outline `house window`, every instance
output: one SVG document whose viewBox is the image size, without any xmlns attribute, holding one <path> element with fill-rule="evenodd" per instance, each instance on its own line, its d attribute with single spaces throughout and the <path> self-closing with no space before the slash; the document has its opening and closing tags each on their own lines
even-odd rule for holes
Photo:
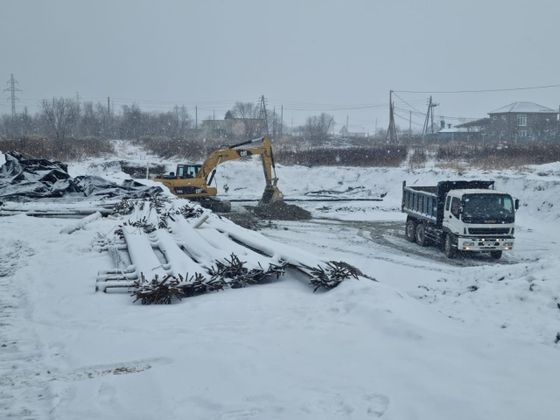
<svg viewBox="0 0 560 420">
<path fill-rule="evenodd" d="M 522 138 L 527 138 L 528 134 L 527 130 L 523 129 L 524 130 L 519 130 L 519 137 Z"/>
<path fill-rule="evenodd" d="M 520 127 L 526 127 L 527 125 L 527 115 L 525 114 L 518 114 L 517 117 L 517 126 Z"/>
</svg>

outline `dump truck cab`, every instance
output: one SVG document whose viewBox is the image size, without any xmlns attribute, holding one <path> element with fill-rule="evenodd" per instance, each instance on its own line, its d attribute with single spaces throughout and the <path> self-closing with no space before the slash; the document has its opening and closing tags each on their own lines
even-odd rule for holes
<svg viewBox="0 0 560 420">
<path fill-rule="evenodd" d="M 487 189 L 460 189 L 449 191 L 446 197 L 442 224 L 444 232 L 456 238 L 456 246 L 458 251 L 482 251 L 495 252 L 494 255 L 498 255 L 496 251 L 511 250 L 513 247 L 514 235 L 515 210 L 518 205 L 509 194 Z"/>
</svg>

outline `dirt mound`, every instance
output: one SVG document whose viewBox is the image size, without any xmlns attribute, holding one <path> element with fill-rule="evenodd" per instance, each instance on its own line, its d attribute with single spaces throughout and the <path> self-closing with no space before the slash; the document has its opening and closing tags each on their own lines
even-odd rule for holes
<svg viewBox="0 0 560 420">
<path fill-rule="evenodd" d="M 311 213 L 308 211 L 296 205 L 291 205 L 281 201 L 255 207 L 252 208 L 252 212 L 257 216 L 263 219 L 278 220 L 307 220 L 311 219 Z"/>
</svg>

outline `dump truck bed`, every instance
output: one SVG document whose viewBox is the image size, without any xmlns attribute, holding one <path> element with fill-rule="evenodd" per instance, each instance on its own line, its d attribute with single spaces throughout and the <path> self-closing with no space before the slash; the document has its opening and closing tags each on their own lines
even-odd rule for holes
<svg viewBox="0 0 560 420">
<path fill-rule="evenodd" d="M 401 209 L 405 213 L 413 215 L 418 218 L 426 220 L 439 226 L 441 226 L 443 219 L 443 213 L 446 195 L 450 190 L 465 189 L 477 189 L 488 190 L 494 185 L 494 181 L 480 181 L 442 181 L 434 186 L 406 186 L 406 182 L 403 182 L 403 195 Z"/>
</svg>

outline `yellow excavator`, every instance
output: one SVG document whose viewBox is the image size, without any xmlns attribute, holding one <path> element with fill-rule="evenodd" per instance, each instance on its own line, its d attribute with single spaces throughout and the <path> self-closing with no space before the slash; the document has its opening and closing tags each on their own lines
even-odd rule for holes
<svg viewBox="0 0 560 420">
<path fill-rule="evenodd" d="M 214 150 L 202 164 L 178 164 L 175 172 L 157 177 L 153 180 L 163 183 L 176 196 L 197 201 L 203 206 L 218 212 L 230 212 L 231 206 L 229 202 L 216 199 L 217 189 L 211 186 L 218 165 L 227 161 L 243 158 L 255 155 L 260 155 L 262 162 L 266 185 L 259 206 L 282 201 L 284 197 L 277 186 L 278 179 L 276 173 L 271 143 L 269 137 L 263 137 Z"/>
</svg>

